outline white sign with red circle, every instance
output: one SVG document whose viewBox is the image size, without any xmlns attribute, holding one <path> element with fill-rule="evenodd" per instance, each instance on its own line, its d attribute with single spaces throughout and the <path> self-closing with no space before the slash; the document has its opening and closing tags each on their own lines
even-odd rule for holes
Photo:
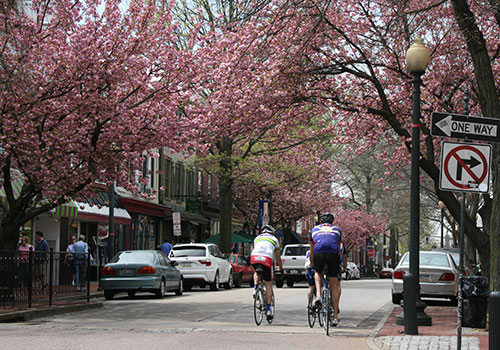
<svg viewBox="0 0 500 350">
<path fill-rule="evenodd" d="M 489 192 L 490 174 L 491 152 L 491 145 L 485 144 L 459 143 L 455 142 L 442 142 L 441 170 L 440 175 L 440 190 L 476 192 Z"/>
</svg>

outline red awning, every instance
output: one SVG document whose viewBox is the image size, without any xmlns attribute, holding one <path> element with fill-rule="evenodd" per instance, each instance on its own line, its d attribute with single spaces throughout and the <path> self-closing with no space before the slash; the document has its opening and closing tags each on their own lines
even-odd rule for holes
<svg viewBox="0 0 500 350">
<path fill-rule="evenodd" d="M 146 202 L 130 198 L 125 198 L 121 197 L 120 201 L 127 211 L 147 215 L 161 217 L 165 217 L 167 214 L 167 212 L 171 212 L 171 208 L 161 205 Z"/>
</svg>

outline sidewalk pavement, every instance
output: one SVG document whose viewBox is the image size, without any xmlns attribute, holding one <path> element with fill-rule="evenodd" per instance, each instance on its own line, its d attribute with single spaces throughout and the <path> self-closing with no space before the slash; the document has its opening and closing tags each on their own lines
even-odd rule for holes
<svg viewBox="0 0 500 350">
<path fill-rule="evenodd" d="M 432 326 L 418 326 L 418 335 L 404 335 L 404 326 L 395 325 L 395 318 L 403 310 L 401 306 L 395 306 L 388 318 L 373 340 L 374 345 L 379 349 L 386 350 L 453 350 L 457 349 L 457 308 L 450 306 L 429 306 L 424 310 L 432 319 Z M 461 350 L 488 350 L 488 331 L 484 329 L 466 328 L 462 327 Z"/>
<path fill-rule="evenodd" d="M 86 294 L 81 293 L 77 295 L 69 295 L 54 297 L 52 302 L 52 306 L 49 306 L 48 295 L 34 295 L 32 301 L 32 307 L 28 308 L 27 302 L 18 302 L 12 306 L 10 303 L 0 304 L 0 323 L 5 322 L 10 322 L 27 321 L 35 318 L 60 314 L 68 312 L 79 311 L 103 307 L 103 303 L 94 299 L 103 296 L 103 292 L 98 290 L 98 282 L 90 282 L 90 300 L 88 303 Z"/>
</svg>

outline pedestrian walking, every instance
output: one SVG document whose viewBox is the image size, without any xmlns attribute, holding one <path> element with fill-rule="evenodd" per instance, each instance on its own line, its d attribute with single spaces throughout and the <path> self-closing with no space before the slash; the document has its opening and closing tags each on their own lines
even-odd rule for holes
<svg viewBox="0 0 500 350">
<path fill-rule="evenodd" d="M 80 235 L 80 240 L 73 244 L 72 250 L 74 255 L 75 263 L 75 276 L 76 290 L 79 291 L 81 290 L 84 291 L 86 290 L 86 274 L 88 249 L 88 245 L 85 241 L 86 237 L 84 235 Z"/>
<path fill-rule="evenodd" d="M 71 236 L 71 241 L 68 245 L 66 249 L 65 260 L 65 264 L 67 267 L 69 272 L 70 272 L 72 284 L 73 286 L 75 285 L 76 271 L 75 262 L 75 258 L 73 252 L 73 246 L 76 242 L 76 236 Z"/>
<path fill-rule="evenodd" d="M 42 231 L 37 231 L 35 234 L 36 243 L 35 244 L 35 259 L 34 263 L 35 269 L 35 280 L 41 288 L 41 292 L 47 287 L 46 278 L 46 273 L 48 257 L 49 247 L 47 242 L 44 238 L 44 235 Z"/>
</svg>

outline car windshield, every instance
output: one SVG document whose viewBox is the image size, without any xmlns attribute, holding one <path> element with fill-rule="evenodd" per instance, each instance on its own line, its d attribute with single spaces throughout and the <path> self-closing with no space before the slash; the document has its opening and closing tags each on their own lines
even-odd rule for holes
<svg viewBox="0 0 500 350">
<path fill-rule="evenodd" d="M 420 265 L 423 265 L 439 267 L 450 267 L 449 261 L 446 254 L 438 254 L 427 252 L 421 252 L 419 255 Z M 401 264 L 406 266 L 409 265 L 409 254 L 406 254 Z"/>
<path fill-rule="evenodd" d="M 155 256 L 153 252 L 137 251 L 122 251 L 113 257 L 110 261 L 110 263 L 132 263 L 136 262 L 147 263 L 153 263 L 155 260 Z"/>
<path fill-rule="evenodd" d="M 233 263 L 237 263 L 237 257 L 234 255 L 228 255 L 226 256 L 228 261 L 228 262 Z"/>
<path fill-rule="evenodd" d="M 171 252 L 171 256 L 176 257 L 186 257 L 191 256 L 202 257 L 206 256 L 206 248 L 204 247 L 174 247 Z"/>
<path fill-rule="evenodd" d="M 305 256 L 307 251 L 309 250 L 309 246 L 299 246 L 295 247 L 287 247 L 285 251 L 285 256 Z"/>
</svg>

